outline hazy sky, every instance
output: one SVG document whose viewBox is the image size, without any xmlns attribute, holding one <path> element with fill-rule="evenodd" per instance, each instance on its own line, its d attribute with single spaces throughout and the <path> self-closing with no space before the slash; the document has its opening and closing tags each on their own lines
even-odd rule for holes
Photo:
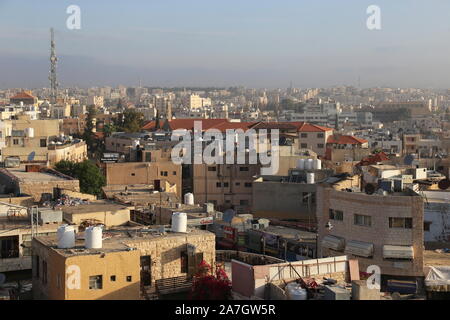
<svg viewBox="0 0 450 320">
<path fill-rule="evenodd" d="M 59 58 L 58 77 L 62 86 L 78 85 L 84 87 L 95 85 L 137 85 L 140 77 L 144 86 L 219 86 L 242 85 L 253 87 L 288 87 L 291 80 L 296 87 L 309 87 L 339 85 L 356 85 L 360 74 L 362 86 L 435 87 L 439 88 L 450 87 L 450 1 L 446 0 L 245 0 L 132 0 L 125 1 L 99 0 L 33 0 L 0 0 L 0 87 L 35 87 L 48 86 L 49 27 L 53 26 L 56 30 L 57 52 Z M 382 31 L 369 31 L 366 26 L 366 8 L 373 3 L 381 8 Z M 81 30 L 66 29 L 67 8 L 71 3 L 81 7 Z"/>
</svg>

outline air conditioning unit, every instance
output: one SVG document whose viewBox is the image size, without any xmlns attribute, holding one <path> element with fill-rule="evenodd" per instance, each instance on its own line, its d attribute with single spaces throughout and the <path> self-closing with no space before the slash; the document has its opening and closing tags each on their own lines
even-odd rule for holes
<svg viewBox="0 0 450 320">
<path fill-rule="evenodd" d="M 337 251 L 341 251 L 344 249 L 345 245 L 345 239 L 338 237 L 327 235 L 329 236 L 325 236 L 322 241 L 322 247 L 323 247 Z"/>
<path fill-rule="evenodd" d="M 412 260 L 414 257 L 414 250 L 412 246 L 400 246 L 388 245 L 384 245 L 383 248 L 383 257 L 387 259 L 405 259 Z"/>
<path fill-rule="evenodd" d="M 373 256 L 374 247 L 375 246 L 371 243 L 356 241 L 349 241 L 346 246 L 345 249 L 345 253 L 351 254 L 357 256 L 365 257 L 369 257 Z"/>
</svg>

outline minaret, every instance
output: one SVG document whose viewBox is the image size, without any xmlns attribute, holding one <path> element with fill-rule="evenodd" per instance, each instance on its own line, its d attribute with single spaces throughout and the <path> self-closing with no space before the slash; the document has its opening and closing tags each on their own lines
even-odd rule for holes
<svg viewBox="0 0 450 320">
<path fill-rule="evenodd" d="M 51 61 L 50 70 L 50 74 L 49 76 L 51 93 L 50 91 L 51 102 L 52 104 L 56 104 L 57 98 L 57 91 L 58 85 L 56 75 L 56 69 L 57 59 L 55 51 L 54 31 L 52 27 L 50 30 L 51 36 L 51 46 L 50 63 Z"/>
</svg>

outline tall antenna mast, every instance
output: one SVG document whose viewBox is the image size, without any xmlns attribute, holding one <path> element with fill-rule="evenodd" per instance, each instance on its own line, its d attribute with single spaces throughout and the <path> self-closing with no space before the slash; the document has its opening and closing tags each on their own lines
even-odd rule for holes
<svg viewBox="0 0 450 320">
<path fill-rule="evenodd" d="M 57 59 L 55 49 L 54 31 L 52 27 L 50 30 L 51 36 L 51 41 L 50 68 L 50 76 L 49 74 L 50 85 L 51 93 L 50 91 L 51 102 L 52 104 L 56 104 L 57 98 L 57 91 L 58 85 L 56 75 L 56 69 Z"/>
</svg>

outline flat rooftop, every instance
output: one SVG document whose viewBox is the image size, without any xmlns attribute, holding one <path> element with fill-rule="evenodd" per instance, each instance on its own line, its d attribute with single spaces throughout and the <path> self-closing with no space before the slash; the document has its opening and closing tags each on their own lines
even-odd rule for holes
<svg viewBox="0 0 450 320">
<path fill-rule="evenodd" d="M 161 192 L 155 192 L 153 185 L 112 185 L 101 188 L 108 199 L 115 199 L 122 203 L 133 203 L 139 205 L 157 204 L 176 203 L 181 202 L 178 198 L 175 193 Z"/>
<path fill-rule="evenodd" d="M 21 181 L 25 182 L 29 181 L 30 182 L 38 182 L 53 181 L 57 181 L 76 180 L 72 178 L 59 173 L 59 175 L 51 173 L 51 171 L 31 172 L 26 172 L 24 164 L 19 167 L 15 168 L 7 168 L 3 169 L 11 175 L 14 176 Z"/>
<path fill-rule="evenodd" d="M 316 233 L 290 228 L 289 228 L 282 226 L 277 226 L 269 225 L 269 227 L 263 230 L 265 233 L 269 233 L 281 236 L 286 239 L 298 240 L 301 239 L 316 239 Z"/>
<path fill-rule="evenodd" d="M 132 208 L 132 207 L 117 203 L 112 201 L 102 200 L 98 200 L 96 201 L 92 201 L 87 204 L 81 204 L 73 206 L 61 206 L 59 209 L 63 211 L 64 214 L 81 214 L 97 212 L 114 211 L 123 210 Z"/>
<path fill-rule="evenodd" d="M 441 252 L 437 252 L 434 250 L 424 250 L 423 254 L 424 260 L 424 266 L 450 266 L 450 253 Z"/>
<path fill-rule="evenodd" d="M 163 239 L 185 238 L 190 236 L 215 235 L 211 232 L 194 228 L 189 228 L 187 233 L 166 232 L 162 233 L 160 231 L 161 226 L 153 226 L 150 228 L 140 226 L 138 227 L 118 227 L 106 230 L 103 234 L 102 248 L 98 249 L 88 249 L 84 247 L 84 233 L 78 233 L 76 237 L 75 247 L 70 249 L 61 249 L 57 248 L 57 236 L 45 236 L 34 238 L 42 244 L 52 249 L 64 257 L 68 257 L 80 255 L 92 255 L 111 252 L 129 251 L 129 250 L 134 248 L 131 243 L 139 243 L 147 241 L 159 241 Z"/>
</svg>

